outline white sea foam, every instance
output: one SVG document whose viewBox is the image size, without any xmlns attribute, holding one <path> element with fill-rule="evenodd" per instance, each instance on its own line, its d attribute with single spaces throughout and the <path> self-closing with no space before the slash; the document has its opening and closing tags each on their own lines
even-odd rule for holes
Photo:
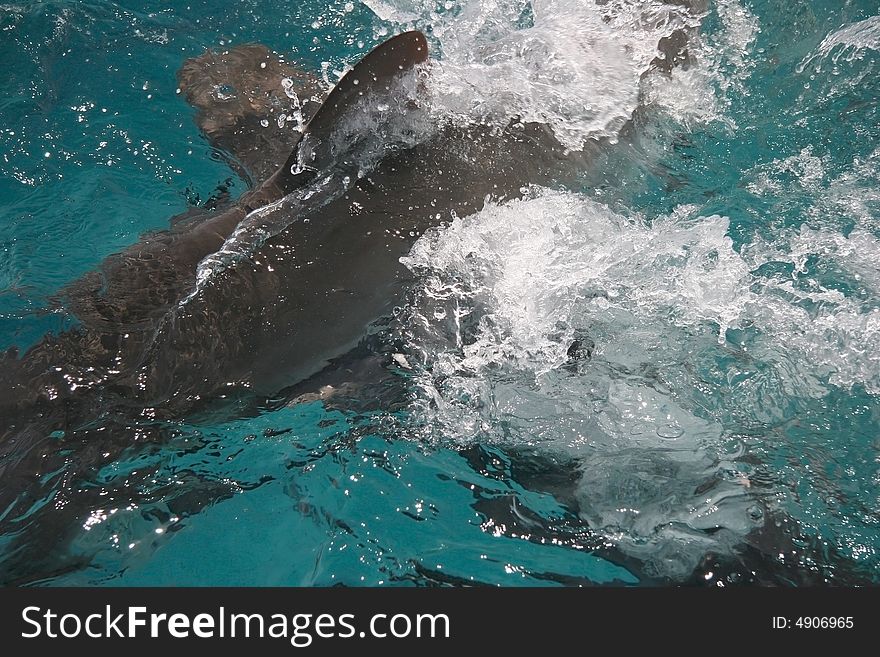
<svg viewBox="0 0 880 657">
<path fill-rule="evenodd" d="M 463 444 L 489 441 L 561 451 L 582 461 L 583 479 L 579 487 L 583 517 L 622 548 L 645 561 L 647 569 L 677 577 L 688 572 L 707 549 L 721 550 L 762 522 L 762 513 L 748 493 L 748 480 L 723 453 L 733 431 L 785 422 L 791 400 L 821 398 L 835 389 L 860 385 L 880 395 L 880 310 L 849 290 L 830 287 L 804 272 L 806 261 L 819 257 L 877 296 L 880 239 L 861 229 L 847 235 L 806 229 L 769 244 L 757 241 L 743 254 L 734 249 L 724 216 L 701 216 L 689 206 L 653 220 L 623 215 L 577 193 L 534 189 L 524 199 L 486 206 L 483 211 L 423 236 L 405 262 L 425 280 L 404 318 L 419 389 L 413 408 L 418 438 Z M 589 362 L 571 358 L 574 341 L 593 352 Z M 763 272 L 768 263 L 785 264 L 794 276 Z M 703 530 L 716 527 L 725 530 L 711 538 Z"/>
<path fill-rule="evenodd" d="M 683 5 L 652 1 L 617 0 L 600 4 L 575 0 L 479 0 L 446 2 L 440 12 L 437 5 L 420 0 L 368 0 L 366 4 L 382 19 L 400 25 L 429 27 L 439 61 L 432 72 L 431 87 L 438 110 L 464 120 L 504 124 L 513 118 L 549 124 L 563 145 L 579 150 L 587 140 L 605 136 L 615 140 L 622 125 L 629 119 L 639 102 L 642 78 L 658 55 L 659 40 L 679 30 L 688 30 L 695 39 L 700 17 Z"/>
<path fill-rule="evenodd" d="M 880 253 L 880 239 L 865 230 L 855 229 L 846 236 L 834 231 L 803 226 L 799 231 L 782 232 L 771 243 L 758 239 L 748 247 L 748 256 L 755 267 L 768 263 L 791 264 L 791 277 L 779 277 L 761 282 L 760 297 L 765 306 L 754 317 L 774 340 L 773 347 L 784 352 L 791 363 L 812 364 L 808 369 L 814 376 L 827 379 L 829 384 L 849 388 L 860 384 L 873 394 L 880 394 L 880 312 L 876 301 L 880 296 L 880 274 L 876 266 Z M 828 390 L 823 386 L 816 391 L 822 395 Z"/>
<path fill-rule="evenodd" d="M 493 372 L 514 372 L 520 380 L 539 387 L 568 364 L 570 344 L 583 334 L 596 341 L 596 354 L 613 369 L 634 371 L 657 362 L 684 358 L 688 339 L 711 345 L 723 342 L 727 327 L 740 325 L 754 299 L 749 290 L 752 279 L 748 264 L 733 250 L 724 217 L 694 217 L 689 207 L 649 224 L 639 217 L 627 218 L 579 194 L 535 189 L 528 198 L 499 205 L 491 204 L 472 217 L 455 219 L 449 227 L 426 234 L 416 245 L 405 263 L 425 276 L 411 323 L 418 360 L 425 364 L 427 388 L 438 382 L 450 395 L 432 389 L 429 395 L 439 410 L 461 410 L 455 384 L 472 387 L 476 374 L 491 395 Z M 440 432 L 467 441 L 475 436 L 446 427 Z M 486 407 L 465 401 L 463 411 L 481 413 Z"/>
</svg>

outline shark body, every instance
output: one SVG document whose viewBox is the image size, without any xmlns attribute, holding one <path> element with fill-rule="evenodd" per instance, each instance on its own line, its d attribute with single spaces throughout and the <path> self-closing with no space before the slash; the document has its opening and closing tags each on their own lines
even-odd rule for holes
<svg viewBox="0 0 880 657">
<path fill-rule="evenodd" d="M 49 336 L 23 354 L 7 353 L 0 377 L 0 512 L 5 532 L 21 532 L 21 554 L 9 558 L 0 582 L 26 583 L 84 565 L 59 557 L 79 514 L 99 503 L 125 504 L 132 491 L 75 490 L 73 484 L 94 474 L 102 464 L 129 449 L 133 441 L 163 441 L 163 429 L 151 429 L 153 420 L 183 418 L 230 399 L 288 397 L 352 376 L 376 377 L 383 367 L 372 357 L 352 365 L 369 329 L 402 302 L 414 275 L 400 262 L 421 234 L 455 215 L 464 216 L 480 210 L 488 198 L 517 198 L 526 185 L 564 182 L 596 161 L 609 143 L 597 141 L 578 153 L 565 150 L 545 124 L 513 122 L 501 130 L 478 124 L 441 126 L 384 151 L 365 168 L 356 124 L 366 102 L 375 108 L 389 92 L 397 102 L 386 119 L 406 123 L 410 110 L 418 111 L 418 82 L 403 96 L 394 87 L 404 76 L 418 76 L 428 60 L 428 44 L 420 32 L 406 32 L 379 46 L 343 77 L 321 104 L 317 80 L 276 59 L 263 46 L 249 45 L 188 60 L 177 75 L 181 92 L 197 110 L 196 119 L 203 133 L 251 188 L 238 201 L 175 217 L 169 230 L 149 235 L 69 286 L 62 295 L 81 325 L 59 335 Z M 166 490 L 168 508 L 184 516 L 230 494 L 227 489 L 194 480 L 197 496 Z M 245 224 L 260 227 L 260 221 L 275 227 L 228 264 L 216 257 L 208 278 L 200 275 Z M 262 120 L 270 106 L 285 102 L 296 95 L 303 129 L 299 133 Z M 59 504 L 27 517 L 41 493 L 38 477 L 61 471 L 71 485 L 58 486 Z M 680 35 L 659 46 L 667 51 L 657 67 L 667 69 L 685 60 L 686 40 Z M 34 544 L 43 555 L 34 559 Z"/>
<path fill-rule="evenodd" d="M 61 491 L 77 501 L 23 520 L 41 494 L 40 474 L 64 471 L 69 482 L 81 481 L 138 441 L 163 441 L 163 431 L 149 428 L 152 421 L 187 417 L 233 398 L 267 398 L 294 387 L 301 392 L 320 388 L 323 370 L 334 380 L 333 363 L 357 348 L 371 326 L 401 302 L 413 275 L 400 261 L 421 233 L 455 214 L 467 215 L 481 208 L 486 199 L 518 196 L 523 185 L 554 181 L 562 171 L 575 171 L 590 154 L 566 152 L 545 125 L 515 123 L 500 131 L 481 125 L 445 125 L 386 149 L 381 132 L 373 135 L 357 125 L 367 106 L 387 124 L 404 121 L 420 108 L 418 76 L 428 60 L 428 44 L 420 31 L 401 33 L 374 49 L 339 81 L 322 103 L 315 102 L 319 87 L 315 79 L 276 59 L 262 46 L 249 45 L 188 60 L 177 75 L 181 92 L 197 110 L 196 120 L 205 135 L 252 188 L 231 204 L 217 204 L 173 218 L 169 230 L 152 233 L 65 288 L 59 297 L 80 324 L 57 335 L 48 335 L 24 353 L 7 352 L 0 369 L 0 522 L 13 532 L 25 521 L 29 541 L 43 542 L 48 554 L 67 532 L 54 530 L 93 504 L 90 495 Z M 199 274 L 206 260 L 219 253 L 242 224 L 260 225 L 261 220 L 277 228 L 232 263 L 202 281 Z M 301 133 L 261 121 L 269 106 L 293 94 L 303 99 Z M 363 368 L 369 378 L 378 370 L 371 359 Z M 416 81 L 409 91 L 399 89 L 405 78 Z"/>
</svg>

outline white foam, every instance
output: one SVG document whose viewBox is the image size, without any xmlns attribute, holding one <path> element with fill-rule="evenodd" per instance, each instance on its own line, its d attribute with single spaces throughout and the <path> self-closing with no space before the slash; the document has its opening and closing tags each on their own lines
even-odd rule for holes
<svg viewBox="0 0 880 657">
<path fill-rule="evenodd" d="M 790 278 L 778 276 L 763 281 L 759 297 L 763 303 L 763 309 L 753 312 L 753 318 L 791 362 L 799 365 L 796 370 L 809 372 L 818 379 L 827 378 L 829 384 L 846 388 L 861 384 L 871 394 L 880 394 L 880 312 L 875 301 L 880 295 L 880 274 L 876 266 L 880 253 L 880 240 L 865 230 L 855 229 L 847 236 L 831 230 L 817 230 L 804 225 L 799 231 L 783 232 L 770 243 L 758 239 L 750 246 L 747 256 L 755 267 L 769 262 L 791 264 L 793 272 Z M 813 397 L 827 394 L 827 386 L 821 385 L 814 390 Z M 834 284 L 826 280 L 830 275 Z"/>
<path fill-rule="evenodd" d="M 414 2 L 411 0 L 361 0 L 362 4 L 368 7 L 376 16 L 382 20 L 401 24 L 413 22 L 419 18 L 420 13 L 433 8 L 434 3 L 423 0 L 419 2 Z"/>
<path fill-rule="evenodd" d="M 855 222 L 856 226 L 880 235 L 880 184 L 880 147 L 865 158 L 855 157 L 850 167 L 828 183 L 827 188 L 815 196 L 822 202 L 827 204 L 827 210 L 842 215 Z"/>
<path fill-rule="evenodd" d="M 488 205 L 481 212 L 424 235 L 405 262 L 425 281 L 407 312 L 402 314 L 419 391 L 413 403 L 415 437 L 423 440 L 469 444 L 473 441 L 535 446 L 583 460 L 583 480 L 579 487 L 584 519 L 659 573 L 678 577 L 709 549 L 728 549 L 717 541 L 741 539 L 763 519 L 748 491 L 748 479 L 723 454 L 731 432 L 754 426 L 771 427 L 786 422 L 793 401 L 827 396 L 833 389 L 860 385 L 880 395 L 880 309 L 846 289 L 829 287 L 807 273 L 805 263 L 817 258 L 836 269 L 834 278 L 865 286 L 874 300 L 880 292 L 880 239 L 861 229 L 847 235 L 805 228 L 771 243 L 758 240 L 743 254 L 734 249 L 724 216 L 700 216 L 689 206 L 653 220 L 621 214 L 580 194 L 534 188 L 523 199 Z M 594 344 L 590 361 L 573 362 L 567 353 L 575 340 Z M 794 276 L 763 272 L 767 263 L 787 263 Z M 725 530 L 710 540 L 703 530 L 718 526 Z"/>
<path fill-rule="evenodd" d="M 722 27 L 712 41 L 716 53 L 715 58 L 717 62 L 723 61 L 730 74 L 719 80 L 728 84 L 734 81 L 740 82 L 749 75 L 755 63 L 750 56 L 750 49 L 760 31 L 760 25 L 755 15 L 746 7 L 735 0 L 720 0 L 712 5 L 719 17 Z"/>
<path fill-rule="evenodd" d="M 382 19 L 407 26 L 429 26 L 440 62 L 433 69 L 430 86 L 439 111 L 466 120 L 503 125 L 513 118 L 549 124 L 563 145 L 579 150 L 587 140 L 602 137 L 614 139 L 639 103 L 641 78 L 658 54 L 658 41 L 679 29 L 694 29 L 700 20 L 684 6 L 656 1 L 619 0 L 600 4 L 578 0 L 522 0 L 462 1 L 447 4 L 444 12 L 438 12 L 433 2 L 397 0 L 368 0 L 367 4 Z"/>
<path fill-rule="evenodd" d="M 571 342 L 587 327 L 593 337 L 602 332 L 604 340 L 597 348 L 614 367 L 632 368 L 657 359 L 650 352 L 657 349 L 679 358 L 680 341 L 689 331 L 713 342 L 723 341 L 727 327 L 739 325 L 749 302 L 750 269 L 732 248 L 726 219 L 718 216 L 695 218 L 688 207 L 648 225 L 639 217 L 627 218 L 583 196 L 573 193 L 534 189 L 528 198 L 499 205 L 491 204 L 474 216 L 455 219 L 448 228 L 425 234 L 404 263 L 426 276 L 413 325 L 420 327 L 417 338 L 431 343 L 422 353 L 422 361 L 429 359 L 431 372 L 442 374 L 444 386 L 450 387 L 450 376 L 468 377 L 512 370 L 534 383 L 566 363 Z M 451 434 L 467 441 L 470 437 L 455 431 Z M 466 334 L 468 322 L 477 326 Z"/>
<path fill-rule="evenodd" d="M 814 155 L 812 146 L 808 146 L 795 155 L 784 158 L 777 158 L 767 165 L 760 166 L 753 171 L 747 172 L 744 177 L 753 179 L 746 187 L 753 193 L 762 196 L 769 196 L 777 194 L 783 189 L 786 180 L 793 179 L 797 186 L 811 190 L 824 180 L 827 158 Z"/>
</svg>

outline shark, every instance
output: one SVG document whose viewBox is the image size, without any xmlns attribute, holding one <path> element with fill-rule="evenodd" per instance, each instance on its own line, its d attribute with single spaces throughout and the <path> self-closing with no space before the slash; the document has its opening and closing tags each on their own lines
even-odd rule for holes
<svg viewBox="0 0 880 657">
<path fill-rule="evenodd" d="M 416 275 L 401 262 L 418 238 L 454 215 L 465 216 L 480 210 L 487 199 L 517 198 L 525 186 L 565 184 L 599 161 L 612 140 L 594 140 L 575 153 L 562 145 L 546 124 L 514 120 L 502 128 L 476 123 L 435 124 L 420 105 L 423 77 L 430 74 L 429 43 L 422 32 L 408 30 L 380 44 L 350 69 L 324 98 L 318 78 L 284 61 L 263 45 L 248 44 L 188 59 L 176 74 L 180 94 L 193 107 L 199 130 L 249 188 L 234 202 L 225 194 L 173 218 L 167 230 L 150 233 L 65 288 L 58 298 L 78 321 L 72 329 L 46 337 L 23 353 L 11 349 L 3 358 L 0 376 L 0 528 L 20 535 L 0 572 L 2 583 L 29 583 L 82 567 L 84 563 L 60 557 L 76 518 L 97 503 L 99 492 L 74 486 L 135 443 L 162 442 L 166 437 L 159 421 L 252 406 L 256 400 L 322 398 L 355 379 L 373 382 L 391 376 L 398 362 L 368 346 L 373 328 L 402 303 Z M 189 483 L 198 496 L 166 490 L 169 508 L 184 516 L 230 494 L 227 488 L 196 480 Z M 687 60 L 687 34 L 677 33 L 661 41 L 655 67 L 666 72 Z M 40 478 L 65 477 L 53 505 L 40 506 Z M 114 490 L 108 498 L 124 504 L 131 491 Z M 589 349 L 573 343 L 573 358 L 589 357 Z M 632 124 L 624 127 L 619 138 L 625 141 Z M 265 120 L 274 111 L 278 121 Z"/>
<path fill-rule="evenodd" d="M 496 135 L 483 126 L 449 127 L 407 148 L 390 149 L 366 176 L 352 153 L 339 153 L 332 140 L 359 100 L 389 89 L 395 78 L 428 61 L 428 44 L 420 31 L 397 35 L 374 50 L 342 78 L 318 109 L 303 109 L 308 117 L 302 132 L 266 130 L 257 119 L 285 83 L 307 90 L 315 82 L 276 65 L 250 86 L 261 98 L 240 100 L 233 106 L 206 102 L 202 69 L 220 78 L 230 77 L 222 68 L 242 68 L 236 59 L 260 60 L 267 51 L 253 46 L 228 52 L 219 63 L 213 53 L 186 63 L 178 75 L 182 93 L 198 108 L 197 122 L 213 144 L 230 154 L 230 161 L 256 184 L 231 206 L 174 217 L 171 229 L 148 234 L 135 245 L 106 259 L 99 267 L 68 286 L 60 296 L 79 323 L 75 329 L 47 338 L 23 355 L 8 352 L 3 367 L 3 417 L 64 401 L 70 411 L 83 399 L 90 403 L 97 388 L 173 416 L 185 412 L 230 383 L 265 395 L 313 375 L 360 340 L 365 327 L 399 301 L 406 273 L 399 261 L 419 235 L 451 212 L 467 214 L 480 207 L 487 196 L 515 196 L 522 185 L 552 179 L 563 161 L 572 161 L 545 126 L 517 124 Z M 255 214 L 284 226 L 246 259 L 223 274 L 221 283 L 197 288 L 200 263 L 223 247 L 245 220 Z M 328 194 L 315 190 L 330 185 Z"/>
<path fill-rule="evenodd" d="M 249 187 L 235 202 L 223 195 L 171 219 L 169 229 L 146 234 L 135 244 L 106 258 L 97 268 L 63 288 L 57 299 L 78 322 L 72 329 L 48 335 L 21 354 L 14 348 L 3 355 L 0 375 L 0 524 L 13 533 L 26 524 L 29 543 L 43 541 L 42 553 L 62 552 L 55 543 L 65 540 L 57 529 L 93 503 L 87 492 L 30 517 L 27 511 L 40 503 L 40 477 L 63 471 L 70 482 L 81 481 L 138 441 L 162 441 L 161 432 L 149 428 L 152 421 L 185 417 L 236 402 L 320 391 L 351 378 L 353 369 L 370 378 L 385 376 L 386 364 L 362 350 L 371 326 L 400 304 L 413 275 L 400 261 L 420 235 L 454 213 L 469 214 L 481 208 L 486 198 L 516 196 L 523 185 L 554 181 L 562 171 L 576 171 L 592 154 L 567 152 L 545 125 L 515 122 L 500 131 L 484 125 L 433 125 L 420 112 L 421 79 L 429 65 L 429 45 L 423 33 L 411 30 L 392 37 L 369 52 L 322 99 L 319 79 L 281 60 L 260 44 L 248 44 L 220 52 L 209 51 L 184 63 L 177 75 L 180 94 L 194 107 L 196 122 L 204 135 Z M 301 130 L 264 119 L 269 111 L 283 105 Z M 18 582 L 31 557 L 14 558 L 6 581 Z M 389 138 L 387 126 L 404 128 L 396 138 Z"/>
</svg>

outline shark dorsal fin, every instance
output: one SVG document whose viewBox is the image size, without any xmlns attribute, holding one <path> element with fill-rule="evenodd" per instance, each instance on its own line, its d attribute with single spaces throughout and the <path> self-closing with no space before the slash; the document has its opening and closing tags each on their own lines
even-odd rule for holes
<svg viewBox="0 0 880 657">
<path fill-rule="evenodd" d="M 419 31 L 408 31 L 395 36 L 373 49 L 339 80 L 324 102 L 304 128 L 301 136 L 284 165 L 267 181 L 281 196 L 291 192 L 303 183 L 303 176 L 295 173 L 299 160 L 299 147 L 306 138 L 318 142 L 326 141 L 340 119 L 360 98 L 372 92 L 385 90 L 396 76 L 427 60 L 428 48 L 425 36 Z"/>
</svg>

